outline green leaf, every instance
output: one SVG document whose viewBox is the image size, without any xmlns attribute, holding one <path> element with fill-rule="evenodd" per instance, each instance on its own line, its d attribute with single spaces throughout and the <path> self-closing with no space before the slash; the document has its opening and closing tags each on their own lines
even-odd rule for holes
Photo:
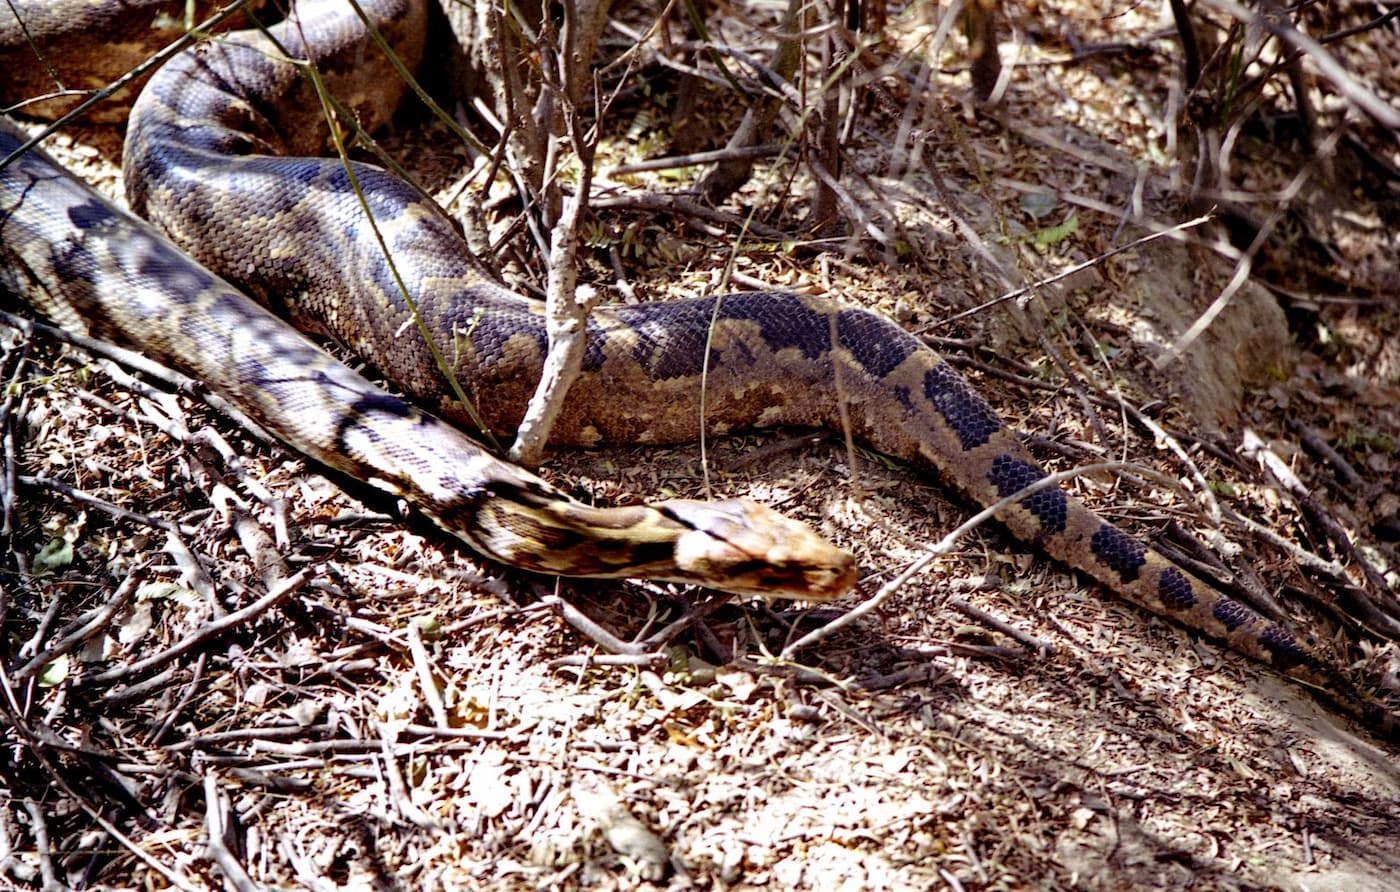
<svg viewBox="0 0 1400 892">
<path fill-rule="evenodd" d="M 54 538 L 36 555 L 33 564 L 33 571 L 37 574 L 51 573 L 64 569 L 71 565 L 73 558 L 73 550 L 72 543 L 62 538 Z"/>
<path fill-rule="evenodd" d="M 1033 246 L 1038 250 L 1044 250 L 1069 238 L 1078 231 L 1078 222 L 1077 217 L 1072 216 L 1063 223 L 1058 225 L 1041 229 L 1034 233 L 1031 238 Z"/>
<path fill-rule="evenodd" d="M 185 586 L 171 582 L 158 582 L 143 583 L 135 592 L 135 600 L 139 603 L 157 600 L 168 599 L 185 606 L 198 603 L 202 600 L 197 593 Z"/>
<path fill-rule="evenodd" d="M 52 661 L 45 665 L 38 678 L 38 684 L 42 687 L 54 687 L 64 682 L 69 677 L 70 659 L 67 654 L 62 654 Z"/>
</svg>

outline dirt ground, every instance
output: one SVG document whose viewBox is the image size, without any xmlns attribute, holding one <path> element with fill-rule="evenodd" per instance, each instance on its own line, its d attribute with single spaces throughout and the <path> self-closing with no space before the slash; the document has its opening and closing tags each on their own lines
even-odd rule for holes
<svg viewBox="0 0 1400 892">
<path fill-rule="evenodd" d="M 1400 890 L 1400 752 L 1265 668 L 1122 602 L 988 525 L 965 537 L 866 616 L 788 660 L 783 645 L 870 597 L 972 512 L 940 486 L 831 435 L 786 431 L 670 448 L 553 453 L 544 474 L 578 496 L 611 504 L 678 495 L 748 496 L 810 522 L 861 559 L 860 589 L 833 606 L 726 604 L 660 655 L 609 656 L 564 620 L 556 595 L 623 636 L 653 627 L 702 593 L 649 583 L 554 582 L 489 566 L 389 501 L 256 439 L 197 401 L 135 382 L 120 368 L 44 335 L 4 337 L 6 462 L 20 475 L 4 574 L 5 698 L 17 724 L 0 743 L 0 883 L 27 887 L 505 889 L 1179 889 Z M 1078 5 L 1015 9 L 1001 51 L 1010 76 L 997 109 L 977 110 L 969 95 L 965 39 L 924 6 L 894 11 L 843 159 L 845 237 L 817 242 L 796 232 L 812 183 L 792 159 L 767 163 L 724 211 L 794 232 L 790 241 L 735 236 L 739 228 L 623 199 L 684 189 L 701 170 L 610 174 L 626 160 L 667 154 L 660 99 L 619 102 L 601 152 L 581 275 L 614 300 L 619 268 L 638 300 L 714 291 L 733 252 L 731 288 L 786 287 L 868 305 L 929 336 L 1057 470 L 1101 460 L 1132 460 L 1143 473 L 1078 477 L 1069 486 L 1117 522 L 1208 567 L 1226 583 L 1276 596 L 1293 622 L 1345 653 L 1359 684 L 1400 700 L 1400 647 L 1354 619 L 1365 599 L 1393 611 L 1400 554 L 1400 354 L 1395 183 L 1357 171 L 1344 141 L 1331 164 L 1310 164 L 1285 135 L 1244 130 L 1235 142 L 1233 201 L 1267 217 L 1284 184 L 1310 171 L 1249 278 L 1232 287 L 1240 254 L 1217 221 L 1100 261 L 1016 301 L 948 318 L 1198 215 L 1182 199 L 1194 171 L 1177 157 L 1171 86 L 1177 58 L 1171 23 L 1154 8 Z M 119 195 L 114 134 L 92 129 L 58 137 L 53 151 L 100 187 Z M 394 135 L 457 212 L 488 202 L 453 189 L 458 150 Z M 1387 29 L 1334 49 L 1355 73 L 1400 60 L 1400 36 Z M 1166 351 L 1229 288 L 1224 308 L 1178 359 Z M 737 17 L 714 35 L 763 54 L 766 44 Z M 1400 169 L 1395 144 L 1354 123 L 1368 151 Z M 738 112 L 717 92 L 703 109 L 724 133 Z M 504 256 L 508 272 L 525 284 L 539 267 Z M 1320 108 L 1341 120 L 1340 100 L 1317 85 Z"/>
</svg>

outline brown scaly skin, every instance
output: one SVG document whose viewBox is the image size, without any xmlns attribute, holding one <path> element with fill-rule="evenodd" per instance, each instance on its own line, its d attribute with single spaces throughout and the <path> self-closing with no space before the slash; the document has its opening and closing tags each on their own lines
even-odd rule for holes
<svg viewBox="0 0 1400 892">
<path fill-rule="evenodd" d="M 986 403 L 934 352 L 894 324 L 872 313 L 801 295 L 768 292 L 595 311 L 584 368 L 553 431 L 554 442 L 585 445 L 684 441 L 697 437 L 701 388 L 708 432 L 772 425 L 841 426 L 836 399 L 844 400 L 855 435 L 881 451 L 937 474 L 979 503 L 990 504 L 1045 476 Z M 467 413 L 448 393 L 391 279 L 339 161 L 297 157 L 319 151 L 323 135 L 318 103 L 299 74 L 257 34 L 245 34 L 179 57 L 154 78 L 133 110 L 124 162 L 130 203 L 200 261 L 307 328 L 344 342 L 424 405 L 467 424 Z M 739 591 L 781 593 L 808 585 L 807 597 L 829 597 L 854 581 L 849 557 L 742 505 L 694 521 L 697 503 L 659 513 L 606 513 L 575 504 L 422 415 L 358 391 L 354 400 L 327 400 L 331 388 L 351 389 L 340 372 L 326 375 L 308 410 L 290 414 L 276 390 L 289 384 L 269 373 L 291 348 L 247 360 L 257 338 L 233 336 L 231 298 L 221 291 L 198 301 L 162 293 L 160 310 L 138 320 L 131 309 L 87 302 L 77 313 L 86 320 L 107 319 L 118 335 L 188 364 L 192 308 L 215 319 L 196 376 L 229 379 L 231 364 L 253 370 L 223 385 L 289 443 L 323 461 L 396 490 L 485 553 L 522 567 L 582 575 L 654 575 Z M 376 168 L 356 164 L 355 171 L 406 285 L 491 429 L 512 432 L 540 373 L 547 338 L 537 306 L 471 274 L 465 245 L 442 213 L 399 180 Z M 1031 494 L 998 516 L 1011 531 L 1137 604 L 1208 634 L 1318 690 L 1345 712 L 1394 740 L 1397 716 L 1363 697 L 1296 635 L 1180 569 L 1056 489 Z M 341 3 L 301 4 L 301 30 L 282 27 L 273 32 L 289 55 L 314 57 L 335 90 L 372 125 L 397 102 L 397 77 L 361 51 L 365 36 Z M 410 64 L 422 46 L 422 2 L 380 0 L 362 5 Z M 702 531 L 700 548 L 679 544 L 674 525 L 698 531 Z M 461 470 L 456 481 L 426 473 L 445 461 Z M 337 432 L 307 436 L 308 414 Z M 89 211 L 94 232 L 104 215 Z"/>
</svg>

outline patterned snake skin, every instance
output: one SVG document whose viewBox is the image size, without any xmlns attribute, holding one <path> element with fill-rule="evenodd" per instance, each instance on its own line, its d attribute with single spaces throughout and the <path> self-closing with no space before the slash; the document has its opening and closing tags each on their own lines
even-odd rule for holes
<svg viewBox="0 0 1400 892">
<path fill-rule="evenodd" d="M 457 430 L 377 389 L 239 293 L 240 288 L 302 329 L 340 341 L 437 415 L 469 425 L 468 413 L 442 382 L 340 161 L 315 158 L 326 138 L 321 103 L 292 58 L 312 58 L 335 94 L 372 127 L 392 111 L 401 85 L 344 0 L 301 2 L 295 22 L 204 43 L 163 67 L 131 111 L 124 161 L 129 204 L 171 238 L 168 243 L 33 152 L 0 170 L 0 282 L 65 326 L 132 343 L 208 382 L 298 451 L 400 494 L 476 549 L 509 564 L 568 575 L 656 576 L 746 593 L 829 599 L 854 583 L 853 560 L 798 523 L 748 502 L 665 502 L 631 508 L 599 509 L 579 505 L 520 468 L 499 461 Z M 595 310 L 584 367 L 551 434 L 554 443 L 588 445 L 686 441 L 698 437 L 702 387 L 708 433 L 775 425 L 842 427 L 838 393 L 854 435 L 879 451 L 940 476 L 975 501 L 990 505 L 1046 476 L 981 397 L 929 347 L 882 316 L 822 299 L 775 291 Z M 541 371 L 547 340 L 539 307 L 474 275 L 466 246 L 440 209 L 378 167 L 352 167 L 403 282 L 487 424 L 502 435 L 514 431 Z M 1056 488 L 1027 495 L 997 516 L 1015 534 L 1137 604 L 1206 634 L 1320 691 L 1336 705 L 1386 736 L 1397 736 L 1398 717 L 1358 693 L 1296 635 L 1172 564 Z M 425 0 L 360 0 L 362 9 L 410 67 L 424 45 Z M 0 128 L 0 159 L 11 154 L 19 137 Z"/>
</svg>

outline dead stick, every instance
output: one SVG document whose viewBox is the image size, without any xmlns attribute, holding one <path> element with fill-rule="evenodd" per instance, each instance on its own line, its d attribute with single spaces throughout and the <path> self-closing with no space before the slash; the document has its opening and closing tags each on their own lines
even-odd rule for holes
<svg viewBox="0 0 1400 892">
<path fill-rule="evenodd" d="M 950 598 L 946 604 L 980 623 L 1013 639 L 1027 648 L 1037 652 L 1044 656 L 1051 656 L 1054 652 L 1053 645 L 1020 630 L 994 615 L 959 598 Z"/>
<path fill-rule="evenodd" d="M 302 587 L 310 576 L 310 570 L 302 570 L 286 580 L 275 589 L 243 609 L 233 612 L 218 620 L 209 623 L 172 647 L 132 664 L 95 675 L 86 683 L 91 684 L 107 684 L 132 676 L 138 675 L 169 662 L 229 630 L 249 621 L 263 613 Z"/>
</svg>

